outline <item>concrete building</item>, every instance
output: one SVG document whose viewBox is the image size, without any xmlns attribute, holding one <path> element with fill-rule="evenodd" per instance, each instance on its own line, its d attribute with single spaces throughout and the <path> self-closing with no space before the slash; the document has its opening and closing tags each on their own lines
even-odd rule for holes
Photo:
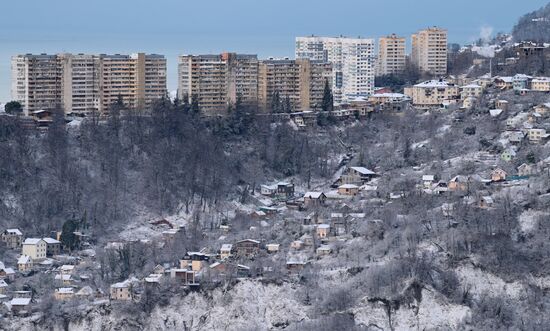
<svg viewBox="0 0 550 331">
<path fill-rule="evenodd" d="M 234 105 L 239 97 L 243 105 L 256 106 L 258 101 L 258 60 L 256 55 L 251 55 L 231 53 L 225 53 L 218 55 L 184 55 L 179 57 L 178 66 L 178 97 L 182 99 L 187 98 L 190 103 L 195 95 L 198 99 L 199 107 L 202 112 L 208 115 L 224 114 L 230 105 Z"/>
<path fill-rule="evenodd" d="M 536 91 L 546 92 L 550 92 L 550 77 L 537 77 L 531 80 L 531 90 Z"/>
<path fill-rule="evenodd" d="M 57 55 L 61 66 L 61 78 L 62 98 L 61 102 L 65 113 L 90 114 L 100 111 L 100 57 L 96 55 L 74 54 L 65 53 Z"/>
<path fill-rule="evenodd" d="M 414 106 L 420 108 L 427 108 L 438 107 L 448 103 L 455 102 L 460 99 L 460 87 L 442 80 L 433 80 L 431 81 L 427 81 L 404 89 L 404 94 L 408 95 L 412 100 Z"/>
<path fill-rule="evenodd" d="M 376 60 L 374 53 L 374 40 L 362 38 L 330 37 L 320 37 L 313 36 L 309 37 L 296 37 L 295 53 L 296 59 L 305 58 L 316 61 L 330 62 L 333 68 L 332 77 L 332 90 L 334 97 L 334 102 L 339 103 L 346 102 L 358 96 L 368 96 L 372 94 L 374 90 L 375 64 Z"/>
<path fill-rule="evenodd" d="M 61 74 L 59 61 L 56 55 L 39 54 L 41 55 L 24 54 L 26 55 L 16 55 L 12 57 L 11 62 L 12 77 L 11 92 L 12 100 L 20 102 L 26 115 L 42 109 L 56 109 L 61 107 Z"/>
<path fill-rule="evenodd" d="M 22 254 L 30 257 L 34 261 L 42 260 L 46 258 L 47 246 L 46 242 L 39 238 L 26 238 L 22 245 Z"/>
<path fill-rule="evenodd" d="M 21 247 L 23 235 L 21 231 L 20 230 L 15 228 L 16 229 L 6 229 L 0 236 L 0 238 L 5 244 L 9 249 L 16 249 Z"/>
<path fill-rule="evenodd" d="M 167 92 L 166 85 L 166 60 L 163 55 L 138 53 L 130 55 L 100 55 L 101 61 L 100 96 L 101 100 L 100 109 L 101 112 L 108 112 L 112 105 L 121 97 L 125 106 L 131 109 L 143 108 L 148 109 L 153 105 L 154 101 L 166 96 Z"/>
<path fill-rule="evenodd" d="M 263 111 L 268 112 L 277 111 L 274 101 L 274 95 L 278 94 L 280 103 L 279 108 L 280 112 L 287 102 L 290 107 L 290 111 L 297 112 L 295 111 L 320 110 L 326 82 L 331 82 L 332 77 L 332 65 L 327 62 L 305 59 L 292 60 L 288 59 L 269 59 L 260 62 L 258 73 L 258 98 L 259 108 Z"/>
<path fill-rule="evenodd" d="M 143 53 L 128 55 L 94 55 L 62 53 L 55 55 L 17 55 L 12 58 L 12 99 L 22 104 L 26 115 L 39 110 L 63 109 L 67 113 L 75 113 L 87 115 L 94 112 L 108 112 L 112 104 L 122 97 L 124 103 L 129 109 L 144 108 L 150 108 L 154 101 L 166 95 L 166 61 L 163 55 L 147 55 Z"/>
<path fill-rule="evenodd" d="M 393 34 L 379 39 L 377 70 L 377 75 L 382 75 L 397 74 L 403 72 L 405 68 L 406 62 L 405 38 Z"/>
<path fill-rule="evenodd" d="M 436 27 L 432 27 L 416 32 L 418 33 L 412 35 L 412 46 L 411 61 L 422 71 L 427 72 L 435 76 L 439 76 L 446 75 L 447 71 L 447 30 Z"/>
</svg>

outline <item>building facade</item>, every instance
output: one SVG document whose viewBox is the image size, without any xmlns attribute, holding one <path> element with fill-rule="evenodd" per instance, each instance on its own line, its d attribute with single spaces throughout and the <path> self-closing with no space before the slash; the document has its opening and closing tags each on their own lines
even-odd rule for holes
<svg viewBox="0 0 550 331">
<path fill-rule="evenodd" d="M 292 60 L 288 59 L 269 59 L 260 62 L 258 76 L 258 97 L 260 110 L 267 112 L 275 112 L 283 110 L 282 108 L 289 107 L 291 108 L 283 111 L 291 112 L 320 109 L 326 82 L 331 82 L 332 77 L 332 67 L 330 63 L 321 61 L 305 59 Z M 274 96 L 278 94 L 279 105 L 274 104 Z"/>
<path fill-rule="evenodd" d="M 213 115 L 225 113 L 230 105 L 236 104 L 238 98 L 242 105 L 257 106 L 258 98 L 258 60 L 256 55 L 229 53 L 224 53 L 219 55 L 184 55 L 179 57 L 178 64 L 178 96 L 181 100 L 186 98 L 190 103 L 194 95 L 198 99 L 199 107 L 204 114 Z"/>
<path fill-rule="evenodd" d="M 39 54 L 39 55 L 26 54 L 13 56 L 11 60 L 12 72 L 12 84 L 11 88 L 12 100 L 20 102 L 26 115 L 38 110 L 45 109 L 56 109 L 61 107 L 61 69 L 59 61 L 56 55 Z"/>
<path fill-rule="evenodd" d="M 163 55 L 147 55 L 143 53 L 128 55 L 95 55 L 62 53 L 55 55 L 35 55 L 29 54 L 12 56 L 12 100 L 21 102 L 26 115 L 39 110 L 63 109 L 65 113 L 71 113 L 87 115 L 94 112 L 108 112 L 112 104 L 122 97 L 124 104 L 131 109 L 151 107 L 154 101 L 166 95 L 166 61 Z"/>
<path fill-rule="evenodd" d="M 376 60 L 374 54 L 374 39 L 357 38 L 335 37 L 337 38 L 312 36 L 310 37 L 296 37 L 295 55 L 297 59 L 304 58 L 316 61 L 331 62 L 333 71 L 332 76 L 332 90 L 335 103 L 347 102 L 349 100 L 359 96 L 368 96 L 373 93 L 374 89 L 375 65 Z"/>
<path fill-rule="evenodd" d="M 427 81 L 410 87 L 406 87 L 404 91 L 405 95 L 409 96 L 412 100 L 413 105 L 419 108 L 427 108 L 438 107 L 448 103 L 455 102 L 460 99 L 460 87 L 442 80 L 434 80 L 432 81 Z"/>
<path fill-rule="evenodd" d="M 405 38 L 393 34 L 379 39 L 378 57 L 377 68 L 377 75 L 383 75 L 398 74 L 404 71 L 406 63 Z"/>
<path fill-rule="evenodd" d="M 447 30 L 436 27 L 432 27 L 419 31 L 411 36 L 412 42 L 412 47 L 411 60 L 421 71 L 430 73 L 435 76 L 439 76 L 446 75 L 447 71 Z"/>
</svg>

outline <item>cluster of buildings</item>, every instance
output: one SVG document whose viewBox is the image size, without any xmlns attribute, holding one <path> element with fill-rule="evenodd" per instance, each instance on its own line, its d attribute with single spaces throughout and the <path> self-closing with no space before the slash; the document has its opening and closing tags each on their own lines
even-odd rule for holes
<svg viewBox="0 0 550 331">
<path fill-rule="evenodd" d="M 412 54 L 406 55 L 405 38 L 394 35 L 380 38 L 376 56 L 374 39 L 338 37 L 297 37 L 295 41 L 295 59 L 284 58 L 259 60 L 257 55 L 229 53 L 200 55 L 183 55 L 178 58 L 178 98 L 198 102 L 199 109 L 207 115 L 216 115 L 225 113 L 228 107 L 239 102 L 244 105 L 258 106 L 264 112 L 279 112 L 281 107 L 276 103 L 284 104 L 287 112 L 320 110 L 326 83 L 331 88 L 334 104 L 348 103 L 358 98 L 366 98 L 373 94 L 375 89 L 374 82 L 375 75 L 398 74 L 404 70 L 408 59 L 420 69 L 438 77 L 446 73 L 447 45 L 447 31 L 436 27 L 422 30 L 412 36 Z M 138 53 L 129 55 L 83 54 L 25 54 L 12 56 L 12 100 L 21 102 L 26 116 L 44 110 L 63 109 L 66 114 L 88 115 L 92 113 L 107 113 L 112 105 L 121 98 L 128 109 L 149 108 L 154 101 L 167 95 L 166 74 L 167 70 L 166 59 L 162 55 Z"/>
<path fill-rule="evenodd" d="M 67 113 L 71 113 L 87 115 L 95 112 L 100 113 L 108 112 L 113 103 L 121 97 L 126 107 L 133 109 L 143 107 L 149 107 L 156 100 L 166 95 L 166 59 L 161 55 L 140 53 L 129 55 L 109 55 L 101 54 L 97 55 L 64 53 L 53 55 L 42 54 L 38 55 L 28 54 L 12 56 L 12 84 L 11 91 L 13 101 L 20 102 L 26 115 L 30 115 L 37 111 L 44 110 L 62 109 Z"/>
</svg>

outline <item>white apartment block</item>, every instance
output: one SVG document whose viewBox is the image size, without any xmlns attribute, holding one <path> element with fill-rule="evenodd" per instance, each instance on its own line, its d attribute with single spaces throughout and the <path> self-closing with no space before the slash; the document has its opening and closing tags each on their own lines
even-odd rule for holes
<svg viewBox="0 0 550 331">
<path fill-rule="evenodd" d="M 379 39 L 377 70 L 377 75 L 384 75 L 397 74 L 403 72 L 405 68 L 406 61 L 405 38 L 393 34 Z"/>
<path fill-rule="evenodd" d="M 374 47 L 374 40 L 362 38 L 330 37 L 320 37 L 313 36 L 309 37 L 296 37 L 295 55 L 297 59 L 304 58 L 317 61 L 330 62 L 333 68 L 332 80 L 333 84 L 332 90 L 334 97 L 336 103 L 346 102 L 360 96 L 370 96 L 374 91 L 375 64 Z"/>
<path fill-rule="evenodd" d="M 95 112 L 107 112 L 113 103 L 117 101 L 120 96 L 127 107 L 131 109 L 151 107 L 154 101 L 166 95 L 166 59 L 161 55 L 139 53 L 130 55 L 100 55 L 72 54 L 65 53 L 54 55 L 35 55 L 29 54 L 12 56 L 12 100 L 19 101 L 22 105 L 26 115 L 34 111 L 45 109 L 50 110 L 59 108 L 68 113 L 89 114 Z"/>
<path fill-rule="evenodd" d="M 411 61 L 422 71 L 427 72 L 435 76 L 439 76 L 446 75 L 447 71 L 447 30 L 436 27 L 421 30 L 412 36 L 412 46 Z"/>
<path fill-rule="evenodd" d="M 20 102 L 22 104 L 25 115 L 41 109 L 53 109 L 61 107 L 61 77 L 59 61 L 55 55 L 40 54 L 40 55 L 25 54 L 13 56 L 11 60 L 12 66 L 12 84 L 11 88 L 12 100 Z"/>
</svg>

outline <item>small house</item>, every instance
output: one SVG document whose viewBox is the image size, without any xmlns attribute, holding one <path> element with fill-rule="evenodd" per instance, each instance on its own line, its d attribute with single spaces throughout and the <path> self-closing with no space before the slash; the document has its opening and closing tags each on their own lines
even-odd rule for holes
<svg viewBox="0 0 550 331">
<path fill-rule="evenodd" d="M 33 262 L 32 258 L 26 255 L 21 255 L 18 259 L 18 263 L 17 261 L 18 266 L 18 270 L 21 272 L 26 272 L 31 270 L 33 266 Z"/>
<path fill-rule="evenodd" d="M 23 236 L 22 232 L 18 229 L 14 228 L 15 229 L 7 229 L 0 235 L 1 239 L 6 245 L 9 249 L 16 249 L 20 248 L 22 244 Z"/>
<path fill-rule="evenodd" d="M 280 245 L 281 244 L 268 244 L 267 243 L 266 248 L 269 253 L 274 253 L 279 251 Z"/>
<path fill-rule="evenodd" d="M 328 255 L 330 254 L 332 250 L 331 249 L 328 245 L 322 245 L 316 249 L 316 253 L 321 256 L 324 255 Z"/>
<path fill-rule="evenodd" d="M 530 176 L 536 174 L 536 167 L 533 165 L 525 163 L 523 163 L 517 168 L 518 176 L 522 176 L 522 177 L 526 176 Z"/>
<path fill-rule="evenodd" d="M 464 191 L 467 189 L 468 185 L 468 178 L 465 176 L 460 175 L 453 177 L 449 182 L 447 186 L 449 191 Z"/>
<path fill-rule="evenodd" d="M 2 279 L 0 279 L 0 295 L 4 295 L 6 292 L 6 288 L 7 290 L 8 284 Z"/>
<path fill-rule="evenodd" d="M 289 273 L 297 273 L 301 272 L 304 268 L 306 264 L 306 262 L 293 259 L 291 259 L 286 262 L 286 268 Z"/>
<path fill-rule="evenodd" d="M 506 162 L 510 162 L 516 157 L 516 153 L 514 149 L 510 148 L 509 148 L 504 151 L 503 151 L 501 155 L 501 159 Z"/>
<path fill-rule="evenodd" d="M 326 195 L 322 192 L 307 192 L 304 196 L 304 203 L 306 207 L 316 207 L 324 205 L 324 204 L 326 200 Z"/>
<path fill-rule="evenodd" d="M 232 250 L 233 246 L 232 244 L 223 244 L 220 250 L 220 258 L 222 259 L 226 259 L 230 257 L 231 255 Z"/>
<path fill-rule="evenodd" d="M 8 306 L 12 308 L 11 309 L 12 313 L 19 315 L 28 312 L 29 306 L 30 308 L 31 298 L 14 298 L 9 302 Z"/>
<path fill-rule="evenodd" d="M 499 168 L 497 168 L 491 172 L 491 180 L 494 182 L 506 181 L 507 172 Z"/>
<path fill-rule="evenodd" d="M 138 280 L 134 278 L 131 278 L 121 282 L 110 285 L 110 299 L 119 301 L 128 301 L 133 299 L 133 288 L 134 284 Z"/>
<path fill-rule="evenodd" d="M 349 167 L 345 171 L 340 178 L 341 184 L 352 184 L 361 185 L 369 181 L 378 175 L 373 171 L 364 167 Z"/>
<path fill-rule="evenodd" d="M 68 300 L 73 298 L 75 294 L 74 291 L 75 290 L 71 287 L 63 287 L 61 288 L 57 288 L 55 289 L 54 298 L 57 300 Z"/>
<path fill-rule="evenodd" d="M 326 238 L 329 234 L 330 229 L 330 225 L 328 224 L 320 224 L 317 226 L 316 233 L 319 238 Z"/>
<path fill-rule="evenodd" d="M 423 188 L 426 189 L 431 189 L 435 181 L 435 176 L 433 175 L 423 175 L 422 178 Z"/>
<path fill-rule="evenodd" d="M 49 238 L 43 238 L 43 239 L 46 243 L 46 255 L 49 256 L 59 255 L 61 251 L 61 242 L 55 239 Z"/>
<path fill-rule="evenodd" d="M 338 194 L 342 195 L 351 196 L 356 196 L 359 192 L 359 186 L 358 186 L 354 184 L 344 184 L 338 187 Z"/>
<path fill-rule="evenodd" d="M 483 196 L 479 198 L 478 206 L 481 208 L 489 208 L 493 207 L 494 201 L 492 197 L 490 196 Z"/>
<path fill-rule="evenodd" d="M 299 240 L 296 240 L 292 242 L 290 247 L 293 249 L 299 250 L 302 249 L 303 245 L 304 245 L 303 241 Z"/>
<path fill-rule="evenodd" d="M 191 268 L 192 271 L 196 272 L 200 271 L 209 260 L 210 256 L 206 254 L 199 252 L 187 252 L 180 261 L 180 268 L 182 269 Z"/>
<path fill-rule="evenodd" d="M 176 279 L 180 281 L 185 285 L 198 285 L 195 278 L 195 274 L 196 273 L 191 270 L 185 269 L 178 269 L 174 268 L 170 270 L 170 276 L 172 279 Z"/>
<path fill-rule="evenodd" d="M 258 254 L 260 249 L 260 242 L 256 240 L 250 239 L 245 239 L 240 241 L 239 241 L 233 245 L 232 253 L 238 256 L 245 257 L 249 257 L 254 256 Z"/>
</svg>

